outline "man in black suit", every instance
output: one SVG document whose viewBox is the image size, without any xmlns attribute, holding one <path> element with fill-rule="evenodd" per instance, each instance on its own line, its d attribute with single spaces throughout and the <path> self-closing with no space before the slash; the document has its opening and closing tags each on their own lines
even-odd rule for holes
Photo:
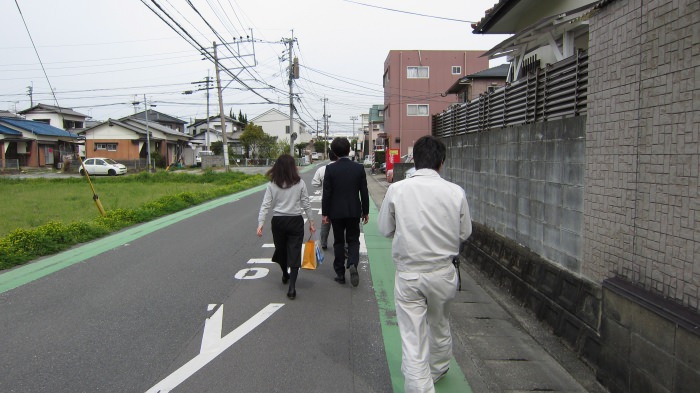
<svg viewBox="0 0 700 393">
<path fill-rule="evenodd" d="M 327 166 L 323 183 L 322 214 L 323 223 L 331 222 L 334 236 L 334 269 L 336 273 L 335 281 L 344 285 L 346 265 L 350 273 L 351 284 L 356 287 L 359 283 L 359 277 L 357 269 L 359 261 L 360 235 L 360 220 L 366 225 L 368 221 L 369 205 L 369 198 L 366 175 L 364 168 L 361 164 L 351 161 L 348 157 L 350 150 L 350 143 L 347 138 L 336 137 L 331 144 L 331 150 L 338 156 L 338 160 L 332 165 Z M 345 259 L 345 244 L 348 245 L 347 266 Z"/>
</svg>

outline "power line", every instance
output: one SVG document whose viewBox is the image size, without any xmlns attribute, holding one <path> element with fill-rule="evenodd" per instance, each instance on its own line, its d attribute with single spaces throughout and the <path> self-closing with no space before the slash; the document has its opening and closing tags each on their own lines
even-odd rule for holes
<svg viewBox="0 0 700 393">
<path fill-rule="evenodd" d="M 53 91 L 50 80 L 47 74 L 42 61 L 32 37 L 25 19 L 17 0 L 15 0 L 16 5 L 21 17 L 26 30 L 32 45 L 42 69 L 45 77 L 50 88 L 51 89 L 56 106 L 60 108 L 58 101 Z"/>
<path fill-rule="evenodd" d="M 350 0 L 342 0 L 347 2 L 369 7 L 381 9 L 389 11 L 408 14 L 418 16 L 438 19 L 458 22 L 471 24 L 478 23 L 476 22 L 463 20 L 451 18 L 442 17 L 423 14 L 407 11 L 388 8 L 359 2 Z"/>
</svg>

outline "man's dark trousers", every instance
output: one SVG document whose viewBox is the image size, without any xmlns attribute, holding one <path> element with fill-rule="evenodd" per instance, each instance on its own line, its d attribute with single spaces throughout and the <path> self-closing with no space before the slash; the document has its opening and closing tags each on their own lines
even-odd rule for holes
<svg viewBox="0 0 700 393">
<path fill-rule="evenodd" d="M 353 265 L 357 267 L 359 263 L 360 235 L 360 217 L 356 218 L 345 218 L 333 219 L 331 223 L 332 225 L 334 237 L 334 269 L 337 275 L 341 277 L 345 277 L 345 269 Z M 348 258 L 346 264 L 345 257 L 345 247 L 346 241 L 348 246 Z"/>
</svg>

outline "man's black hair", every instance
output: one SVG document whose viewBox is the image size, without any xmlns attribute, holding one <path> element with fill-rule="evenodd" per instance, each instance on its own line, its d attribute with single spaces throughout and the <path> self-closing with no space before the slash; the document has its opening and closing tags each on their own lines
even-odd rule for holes
<svg viewBox="0 0 700 393">
<path fill-rule="evenodd" d="M 329 152 L 329 157 L 330 161 L 336 161 L 338 157 L 337 156 L 331 149 Z"/>
<path fill-rule="evenodd" d="M 331 150 L 340 158 L 348 156 L 350 151 L 350 143 L 348 139 L 344 137 L 335 137 L 331 143 Z"/>
<path fill-rule="evenodd" d="M 439 170 L 446 157 L 446 147 L 444 143 L 435 137 L 429 135 L 419 138 L 415 143 L 413 149 L 413 157 L 416 170 L 425 168 Z"/>
</svg>

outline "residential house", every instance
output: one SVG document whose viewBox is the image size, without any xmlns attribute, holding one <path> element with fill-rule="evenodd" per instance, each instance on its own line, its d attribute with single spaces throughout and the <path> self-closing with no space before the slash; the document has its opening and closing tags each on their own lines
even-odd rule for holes
<svg viewBox="0 0 700 393">
<path fill-rule="evenodd" d="M 147 159 L 149 152 L 153 160 L 159 157 L 164 165 L 170 165 L 179 161 L 187 164 L 184 152 L 191 137 L 181 132 L 154 122 L 134 118 L 130 116 L 118 120 L 110 119 L 96 126 L 78 131 L 78 133 L 85 138 L 85 157 L 107 157 L 127 164 L 131 163 L 136 167 L 144 167 L 140 162 Z"/>
<path fill-rule="evenodd" d="M 431 126 L 431 115 L 441 112 L 457 101 L 454 95 L 445 96 L 444 92 L 460 78 L 488 68 L 488 58 L 482 56 L 484 51 L 407 50 L 390 50 L 384 64 L 383 84 L 384 90 L 384 129 L 387 135 L 387 146 L 400 149 L 400 155 L 408 154 L 416 140 L 422 136 L 430 134 Z"/>
<path fill-rule="evenodd" d="M 187 133 L 192 136 L 190 142 L 193 155 L 201 151 L 209 151 L 212 142 L 223 142 L 223 136 L 221 130 L 221 117 L 217 115 L 209 118 L 209 120 L 205 119 L 199 119 L 187 126 Z M 234 118 L 228 116 L 224 116 L 224 120 L 226 131 L 226 137 L 228 146 L 232 149 L 234 155 L 239 155 L 243 154 L 243 148 L 240 142 L 240 137 L 246 125 Z"/>
<path fill-rule="evenodd" d="M 64 162 L 72 159 L 76 150 L 76 143 L 78 135 L 39 121 L 34 121 L 13 117 L 0 117 L 0 159 L 3 168 L 8 167 L 49 167 L 53 166 L 60 167 Z"/>
<path fill-rule="evenodd" d="M 70 108 L 66 108 L 48 105 L 39 103 L 27 109 L 20 111 L 19 114 L 24 116 L 27 120 L 31 120 L 51 125 L 64 130 L 68 130 L 84 128 L 85 121 L 88 116 L 81 113 L 77 112 Z"/>
<path fill-rule="evenodd" d="M 13 112 L 4 110 L 0 110 L 0 117 L 7 117 L 14 118 L 18 118 L 21 116 L 19 116 Z"/>
<path fill-rule="evenodd" d="M 459 78 L 444 94 L 456 94 L 458 97 L 458 103 L 464 103 L 470 101 L 482 94 L 486 94 L 494 92 L 497 88 L 505 85 L 511 64 L 503 64 Z"/>
<path fill-rule="evenodd" d="M 465 246 L 465 260 L 483 270 L 539 318 L 595 370 L 597 379 L 612 393 L 700 391 L 700 373 L 696 354 L 700 352 L 700 228 L 692 218 L 698 207 L 700 117 L 692 116 L 700 110 L 700 68 L 698 24 L 700 2 L 694 0 L 662 1 L 626 0 L 572 1 L 500 0 L 473 29 L 477 34 L 514 34 L 487 52 L 490 58 L 505 57 L 512 63 L 508 86 L 434 116 L 433 132 L 448 144 L 448 158 L 440 174 L 467 190 L 475 231 Z"/>
<path fill-rule="evenodd" d="M 128 116 L 128 118 L 138 119 L 151 122 L 157 123 L 161 125 L 182 133 L 186 133 L 185 126 L 187 122 L 172 116 L 163 113 L 155 110 L 150 109 L 148 110 L 139 112 L 133 115 Z"/>
<path fill-rule="evenodd" d="M 278 141 L 285 141 L 289 142 L 292 133 L 296 134 L 295 144 L 304 143 L 309 143 L 313 137 L 312 131 L 306 129 L 306 125 L 296 119 L 293 120 L 293 129 L 290 131 L 290 120 L 289 115 L 284 113 L 277 109 L 273 108 L 251 119 L 250 122 L 262 127 L 264 132 L 269 135 L 276 137 Z"/>
<path fill-rule="evenodd" d="M 384 105 L 377 104 L 372 106 L 369 110 L 369 113 L 367 118 L 368 124 L 367 132 L 365 134 L 369 142 L 367 148 L 368 148 L 367 153 L 373 155 L 375 151 L 384 151 L 386 145 L 387 135 L 384 131 Z"/>
</svg>

